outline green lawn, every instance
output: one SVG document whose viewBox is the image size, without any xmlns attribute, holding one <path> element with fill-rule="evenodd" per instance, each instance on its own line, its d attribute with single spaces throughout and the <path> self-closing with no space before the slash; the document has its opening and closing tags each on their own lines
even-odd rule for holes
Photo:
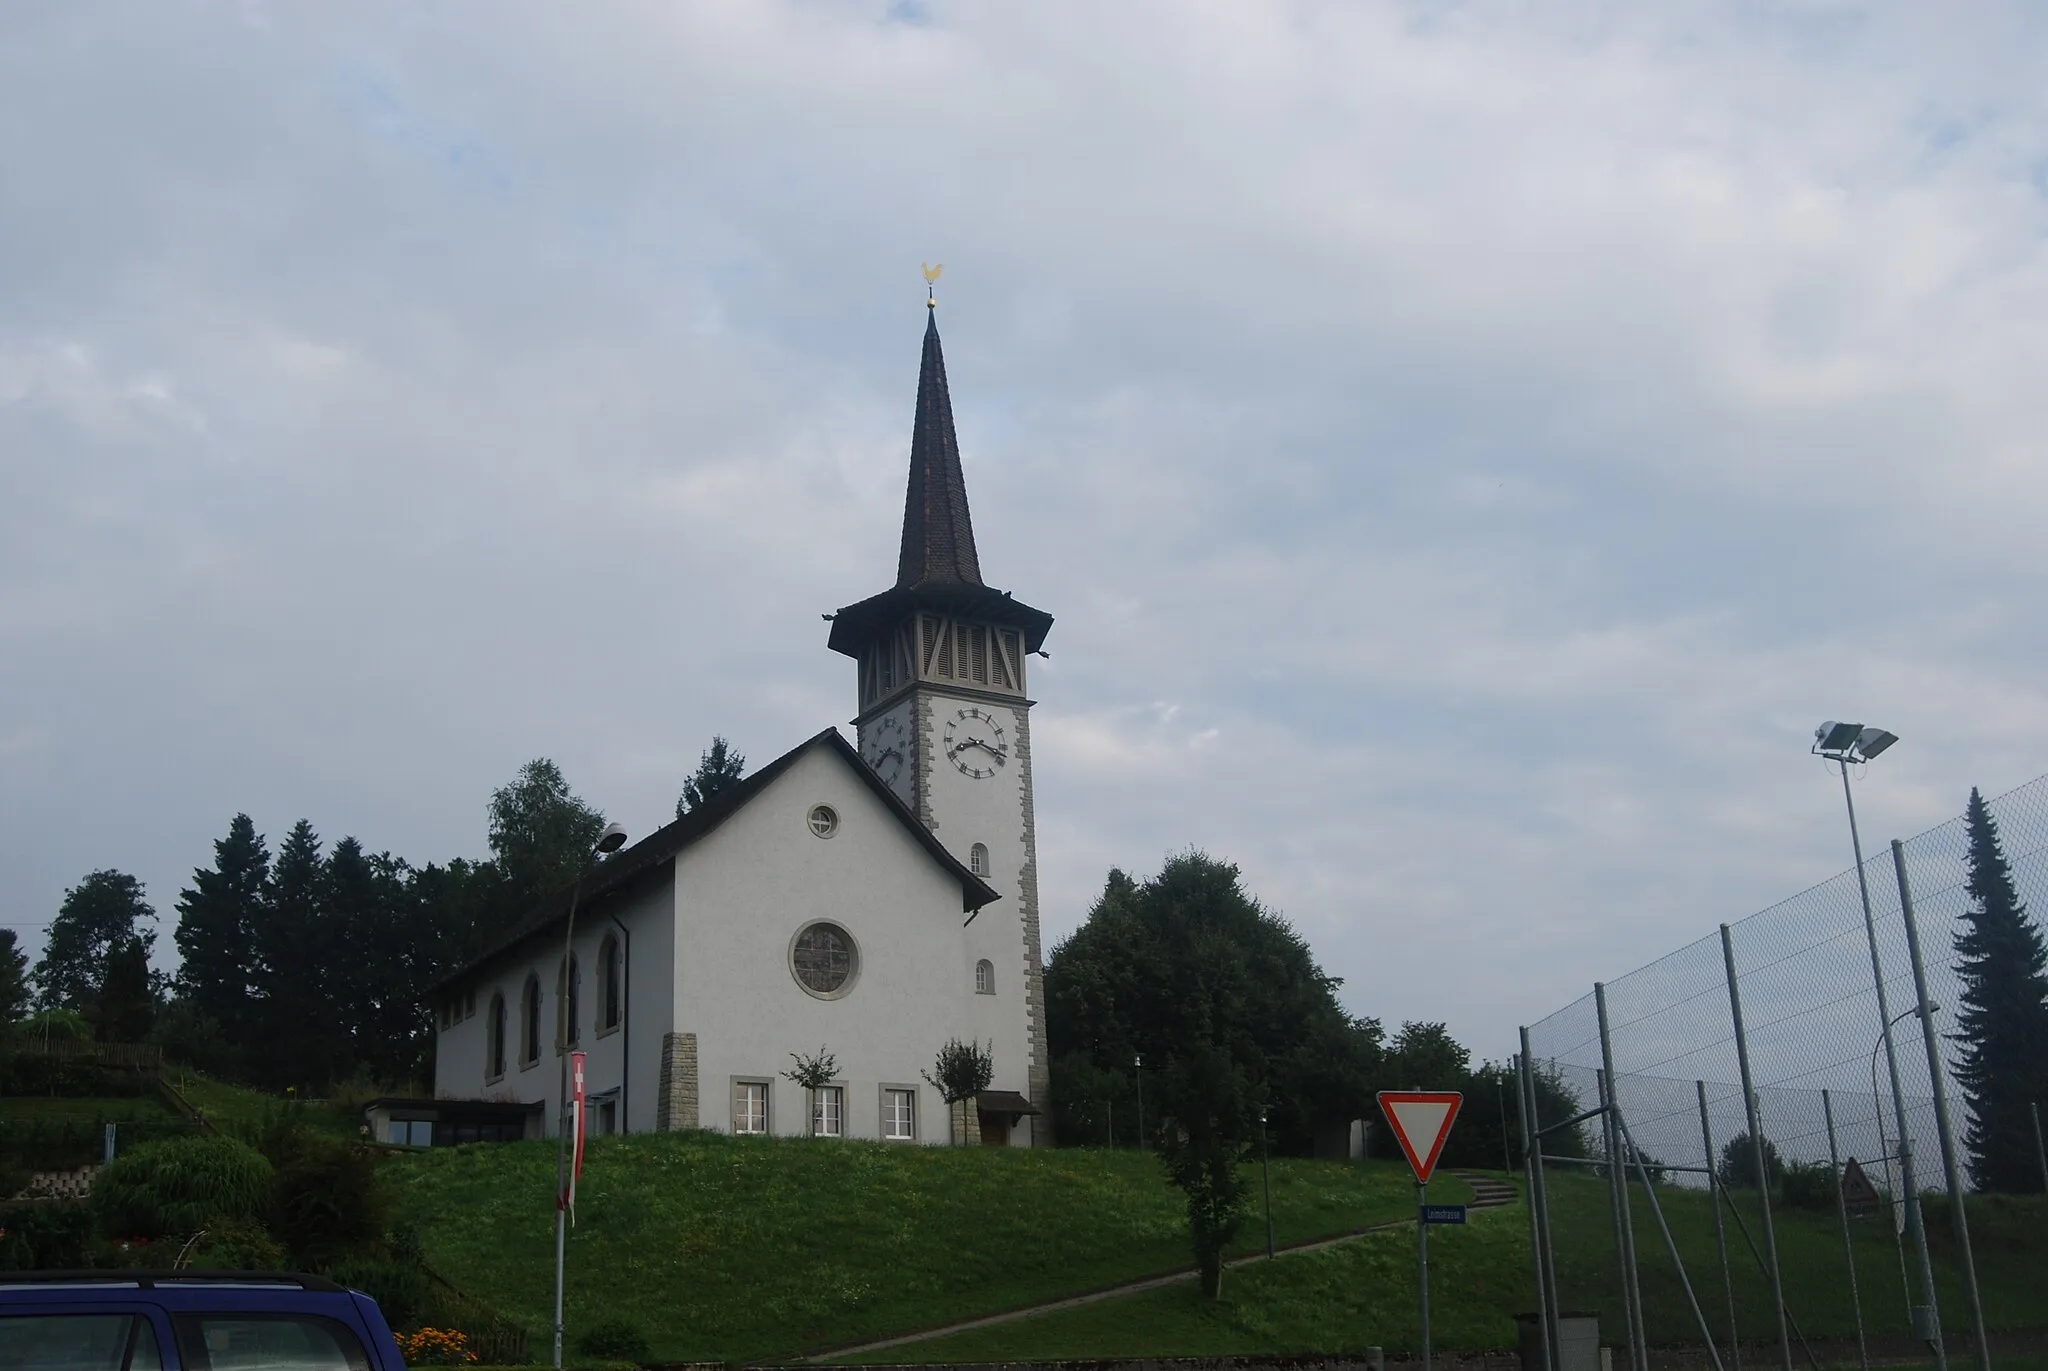
<svg viewBox="0 0 2048 1371">
<path fill-rule="evenodd" d="M 877 1352 L 860 1360 L 880 1362 L 986 1362 L 1061 1359 L 1330 1354 L 1381 1346 L 1389 1356 L 1411 1356 L 1419 1346 L 1415 1233 L 1406 1227 L 1318 1251 L 1252 1263 L 1226 1273 L 1222 1300 L 1206 1302 L 1192 1282 Z M 1474 1213 L 1466 1227 L 1434 1226 L 1430 1236 L 1433 1345 L 1439 1350 L 1512 1348 L 1516 1338 L 1511 1313 L 1528 1305 L 1530 1283 L 1525 1212 L 1518 1206 Z"/>
<path fill-rule="evenodd" d="M 0 1097 L 0 1127 L 11 1121 L 73 1121 L 90 1122 L 96 1119 L 107 1122 L 171 1120 L 180 1116 L 159 1096 L 153 1092 L 145 1095 L 79 1098 L 28 1096 Z"/>
<path fill-rule="evenodd" d="M 1182 1202 L 1151 1155 L 1132 1151 L 935 1148 L 797 1139 L 735 1139 L 704 1132 L 592 1140 L 569 1250 L 568 1323 L 624 1318 L 638 1324 L 664 1359 L 736 1359 L 786 1356 L 1001 1311 L 1184 1267 L 1190 1263 Z M 385 1168 L 399 1197 L 398 1216 L 419 1225 L 429 1262 L 458 1285 L 539 1331 L 549 1321 L 552 1281 L 554 1145 L 526 1143 L 441 1149 L 393 1157 Z M 1337 1233 L 1408 1215 L 1414 1195 L 1405 1167 L 1278 1159 L 1273 1164 L 1274 1225 L 1280 1243 Z M 1431 1196 L 1452 1204 L 1468 1196 L 1464 1183 L 1443 1176 Z M 1241 1245 L 1245 1252 L 1264 1246 L 1255 1190 L 1254 1214 Z"/>
<path fill-rule="evenodd" d="M 165 1079 L 214 1126 L 229 1133 L 249 1133 L 261 1128 L 289 1103 L 286 1097 L 220 1081 L 179 1068 L 166 1068 Z M 361 1120 L 351 1110 L 322 1101 L 307 1101 L 301 1110 L 300 1119 L 315 1132 L 349 1140 L 358 1136 Z"/>
<path fill-rule="evenodd" d="M 1413 1231 L 1406 1230 L 1230 1272 L 1221 1302 L 1204 1302 L 1190 1285 L 1148 1292 L 879 1352 L 861 1360 L 915 1362 L 1034 1360 L 1060 1358 L 1336 1353 L 1382 1345 L 1390 1355 L 1412 1354 L 1417 1344 Z M 1534 1308 L 1526 1210 L 1519 1205 L 1475 1214 L 1466 1229 L 1436 1228 L 1431 1234 L 1432 1341 L 1437 1350 L 1481 1351 L 1514 1347 L 1513 1312 Z M 1988 1326 L 1994 1329 L 2042 1328 L 2048 1316 L 2048 1204 L 2039 1197 L 1979 1197 L 1968 1208 Z M 1609 1193 L 1603 1181 L 1552 1176 L 1552 1209 L 1560 1256 L 1560 1301 L 1566 1308 L 1600 1312 L 1606 1341 L 1622 1340 Z M 1789 1307 L 1808 1337 L 1849 1338 L 1854 1332 L 1840 1229 L 1832 1214 L 1780 1210 L 1775 1228 Z M 1699 1343 L 1699 1332 L 1654 1219 L 1638 1188 L 1631 1198 L 1650 1343 Z M 1719 1343 L 1725 1344 L 1727 1306 L 1715 1254 L 1711 1210 L 1699 1192 L 1664 1191 L 1659 1196 Z M 1882 1218 L 1860 1221 L 1855 1229 L 1865 1326 L 1873 1336 L 1906 1332 L 1897 1252 Z M 1731 1263 L 1742 1335 L 1746 1341 L 1776 1340 L 1768 1286 L 1730 1223 Z M 1929 1216 L 1944 1324 L 1952 1332 L 1968 1326 L 1945 1209 L 1931 1204 Z M 1744 1219 L 1761 1238 L 1754 1196 L 1743 1196 Z"/>
</svg>

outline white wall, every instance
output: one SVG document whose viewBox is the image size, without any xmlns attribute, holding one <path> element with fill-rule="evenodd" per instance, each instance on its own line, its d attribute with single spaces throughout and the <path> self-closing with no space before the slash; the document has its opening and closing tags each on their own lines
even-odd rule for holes
<svg viewBox="0 0 2048 1371">
<path fill-rule="evenodd" d="M 666 976 L 673 957 L 671 881 L 664 871 L 643 890 L 578 910 L 574 945 L 581 981 L 575 1049 L 586 1052 L 586 1092 L 593 1095 L 621 1086 L 625 1052 L 630 1044 L 632 1077 L 627 1090 L 627 1128 L 640 1131 L 653 1128 L 663 1033 L 668 1032 L 671 1003 Z M 472 977 L 478 1012 L 437 1036 L 434 1091 L 439 1097 L 544 1101 L 547 1134 L 552 1137 L 562 1066 L 554 1046 L 557 972 L 563 950 L 559 926 L 497 957 Z M 631 933 L 626 1028 L 599 1033 L 602 943 L 617 932 L 609 915 L 615 914 Z M 521 1064 L 521 996 L 529 973 L 538 977 L 541 985 L 542 1051 L 538 1064 Z M 507 1010 L 507 1061 L 502 1079 L 486 1079 L 490 1003 L 494 994 L 503 994 Z"/>
<path fill-rule="evenodd" d="M 846 1090 L 847 1134 L 854 1137 L 879 1137 L 879 1086 L 886 1083 L 917 1086 L 919 1139 L 943 1143 L 948 1137 L 943 1104 L 921 1077 L 948 1036 L 994 1040 L 995 1088 L 1027 1092 L 1022 977 L 993 906 L 964 931 L 959 879 L 939 866 L 903 824 L 832 751 L 813 749 L 742 810 L 678 859 L 675 1030 L 698 1034 L 702 1126 L 729 1132 L 732 1077 L 771 1078 L 771 1130 L 782 1135 L 807 1131 L 805 1092 L 784 1077 L 793 1053 L 833 1052 Z M 789 945 L 800 928 L 818 918 L 833 921 L 851 933 L 861 956 L 857 981 L 843 998 L 821 1001 L 798 984 L 790 968 Z M 839 829 L 829 840 L 811 834 L 807 814 L 819 802 L 838 811 Z M 998 961 L 998 994 L 975 995 L 973 965 L 983 955 Z"/>
</svg>

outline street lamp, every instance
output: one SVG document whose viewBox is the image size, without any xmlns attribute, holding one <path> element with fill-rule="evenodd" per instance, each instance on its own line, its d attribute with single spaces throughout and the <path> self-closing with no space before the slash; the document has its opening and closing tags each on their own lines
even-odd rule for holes
<svg viewBox="0 0 2048 1371">
<path fill-rule="evenodd" d="M 1900 1181 L 1905 1193 L 1905 1225 L 1919 1258 L 1928 1327 L 1915 1329 L 1931 1341 L 1936 1371 L 1947 1371 L 1946 1356 L 1935 1323 L 1936 1298 L 1930 1258 L 1926 1242 L 1905 1116 L 1897 1056 L 1890 1029 L 1896 1020 L 1891 1015 L 1853 803 L 1848 765 L 1871 761 L 1899 740 L 1885 729 L 1828 720 L 1816 728 L 1811 753 L 1836 763 L 1841 773 L 1852 836 L 1853 852 L 1882 1031 L 1880 1038 L 1886 1056 L 1898 1129 Z"/>
<path fill-rule="evenodd" d="M 1270 1179 L 1267 1132 L 1267 1109 L 1262 1106 L 1259 1117 L 1261 1129 L 1261 1161 L 1268 1259 L 1275 1257 L 1274 1225 L 1271 1204 Z"/>
<path fill-rule="evenodd" d="M 592 857 L 614 853 L 624 845 L 628 835 L 622 825 L 608 824 L 580 865 L 572 887 L 566 929 L 558 1007 L 557 1050 L 561 1065 L 557 1110 L 558 1156 L 556 1197 L 557 1207 L 553 1336 L 553 1366 L 562 1367 L 563 1344 L 564 1276 L 567 1211 L 567 1157 L 568 1131 L 566 1113 L 569 1090 L 568 1042 L 574 1026 L 569 1017 L 573 981 L 571 965 L 575 919 L 582 881 Z"/>
</svg>

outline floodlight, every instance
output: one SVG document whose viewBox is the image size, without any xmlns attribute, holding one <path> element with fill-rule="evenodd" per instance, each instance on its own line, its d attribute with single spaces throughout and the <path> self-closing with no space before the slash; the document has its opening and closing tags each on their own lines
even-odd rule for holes
<svg viewBox="0 0 2048 1371">
<path fill-rule="evenodd" d="M 1896 735 L 1875 726 L 1863 728 L 1856 738 L 1856 749 L 1861 759 L 1867 761 L 1882 753 L 1898 740 Z"/>
<path fill-rule="evenodd" d="M 628 836 L 626 830 L 620 825 L 615 823 L 607 826 L 594 847 L 597 852 L 609 854 L 617 851 L 625 844 Z"/>
<path fill-rule="evenodd" d="M 1846 752 L 1857 740 L 1863 730 L 1863 726 L 1857 723 L 1847 723 L 1827 721 L 1817 728 L 1815 734 L 1815 750 L 1824 753 L 1835 753 Z"/>
</svg>

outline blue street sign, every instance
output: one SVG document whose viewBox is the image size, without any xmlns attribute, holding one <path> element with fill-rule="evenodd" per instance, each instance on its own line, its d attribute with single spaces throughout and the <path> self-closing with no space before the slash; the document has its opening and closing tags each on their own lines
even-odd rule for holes
<svg viewBox="0 0 2048 1371">
<path fill-rule="evenodd" d="M 1467 1207 L 1463 1205 L 1430 1205 L 1426 1204 L 1421 1207 L 1421 1222 L 1428 1224 L 1451 1224 L 1462 1225 L 1467 1222 Z"/>
</svg>

